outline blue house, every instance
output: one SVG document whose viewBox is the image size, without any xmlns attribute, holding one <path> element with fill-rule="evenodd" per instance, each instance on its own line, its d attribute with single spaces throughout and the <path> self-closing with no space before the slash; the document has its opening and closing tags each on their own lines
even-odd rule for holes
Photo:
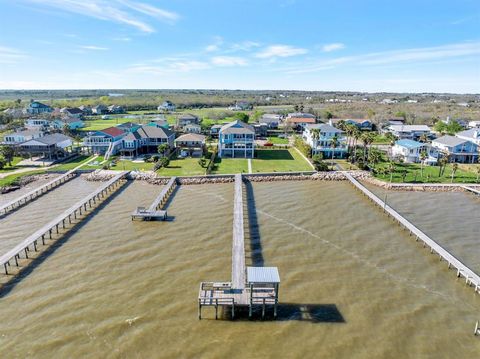
<svg viewBox="0 0 480 359">
<path fill-rule="evenodd" d="M 66 125 L 71 130 L 76 130 L 85 127 L 85 125 L 83 121 L 78 118 L 67 117 L 67 118 L 56 119 L 52 122 L 52 126 L 56 129 L 63 129 Z"/>
<path fill-rule="evenodd" d="M 244 158 L 254 158 L 255 136 L 255 131 L 253 127 L 241 121 L 237 120 L 221 127 L 219 132 L 218 153 L 219 157 Z"/>
<path fill-rule="evenodd" d="M 109 155 L 117 153 L 121 146 L 123 137 L 128 133 L 117 127 L 109 127 L 109 128 L 102 130 L 94 132 L 85 138 L 83 145 L 89 149 L 93 153 L 98 154 L 102 154 Z"/>
<path fill-rule="evenodd" d="M 443 136 L 432 141 L 432 146 L 438 150 L 439 155 L 443 154 L 448 156 L 450 162 L 467 163 L 475 163 L 478 161 L 479 151 L 478 145 L 472 142 L 454 136 L 450 136 L 446 135 L 448 136 Z"/>
<path fill-rule="evenodd" d="M 31 101 L 29 105 L 27 106 L 26 111 L 29 114 L 38 114 L 49 113 L 53 112 L 53 108 L 37 101 Z"/>
</svg>

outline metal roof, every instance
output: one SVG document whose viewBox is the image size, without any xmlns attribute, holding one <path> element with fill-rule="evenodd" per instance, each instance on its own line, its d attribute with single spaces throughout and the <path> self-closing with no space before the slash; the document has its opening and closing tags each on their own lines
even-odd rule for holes
<svg viewBox="0 0 480 359">
<path fill-rule="evenodd" d="M 247 283 L 280 283 L 280 279 L 277 267 L 247 267 Z"/>
</svg>

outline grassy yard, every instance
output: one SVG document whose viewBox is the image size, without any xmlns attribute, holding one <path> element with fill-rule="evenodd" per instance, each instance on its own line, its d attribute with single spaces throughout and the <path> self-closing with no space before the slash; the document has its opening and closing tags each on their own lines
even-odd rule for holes
<svg viewBox="0 0 480 359">
<path fill-rule="evenodd" d="M 289 142 L 290 141 L 286 138 L 274 137 L 268 137 L 268 142 L 275 144 L 288 144 Z"/>
<path fill-rule="evenodd" d="M 93 131 L 102 130 L 128 121 L 126 120 L 120 119 L 116 118 L 118 119 L 101 120 L 103 119 L 93 120 L 86 120 L 85 123 L 86 126 L 78 130 L 83 131 Z"/>
<path fill-rule="evenodd" d="M 311 167 L 299 153 L 293 149 L 286 150 L 256 150 L 257 157 L 252 160 L 252 173 L 263 172 L 279 172 L 302 171 L 312 171 Z"/>
<path fill-rule="evenodd" d="M 16 165 L 24 158 L 18 157 L 14 157 L 12 162 L 12 166 L 9 166 L 8 164 L 2 169 L 0 169 L 0 173 L 4 173 L 8 172 L 21 168 Z"/>
<path fill-rule="evenodd" d="M 216 157 L 215 162 L 214 168 L 211 174 L 229 174 L 244 173 L 248 173 L 248 163 L 247 159 L 241 158 L 229 159 L 231 158 L 220 158 Z"/>
<path fill-rule="evenodd" d="M 358 167 L 354 164 L 353 164 L 348 161 L 344 159 L 335 159 L 334 162 L 338 165 L 344 170 L 358 170 Z M 331 160 L 326 159 L 325 161 L 330 165 L 331 161 Z"/>
<path fill-rule="evenodd" d="M 15 184 L 19 178 L 30 175 L 37 174 L 41 174 L 47 172 L 44 170 L 32 170 L 34 171 L 25 172 L 17 174 L 13 174 L 0 179 L 0 187 L 9 186 Z"/>
<path fill-rule="evenodd" d="M 49 171 L 67 171 L 71 170 L 80 165 L 85 163 L 94 157 L 92 156 L 81 155 L 81 156 L 75 158 L 66 162 L 60 164 L 48 170 Z"/>
<path fill-rule="evenodd" d="M 448 164 L 443 175 L 439 177 L 440 167 L 438 166 L 424 166 L 422 177 L 421 164 L 408 164 L 402 163 L 395 165 L 395 170 L 392 176 L 392 182 L 423 183 L 427 182 L 432 183 L 448 183 L 452 181 L 452 164 Z M 477 182 L 476 166 L 480 166 L 480 165 L 460 165 L 453 178 L 453 183 L 473 183 Z M 383 174 L 378 172 L 374 175 L 378 178 L 386 181 L 390 181 L 390 173 Z M 376 166 L 377 170 L 388 166 L 388 163 L 382 163 Z"/>
<path fill-rule="evenodd" d="M 389 145 L 391 144 L 391 140 L 383 135 L 384 134 L 376 134 L 374 138 L 373 144 L 384 144 Z"/>
<path fill-rule="evenodd" d="M 198 162 L 200 158 L 184 158 L 180 159 L 171 160 L 169 166 L 165 168 L 161 168 L 157 173 L 161 176 L 182 176 L 205 175 L 205 168 L 201 167 Z"/>
</svg>

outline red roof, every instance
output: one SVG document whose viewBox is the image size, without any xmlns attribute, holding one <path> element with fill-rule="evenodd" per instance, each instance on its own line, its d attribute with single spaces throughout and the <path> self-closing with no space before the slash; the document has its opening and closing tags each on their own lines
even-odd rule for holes
<svg viewBox="0 0 480 359">
<path fill-rule="evenodd" d="M 111 127 L 104 129 L 100 131 L 98 131 L 104 133 L 113 137 L 117 137 L 123 135 L 124 133 L 124 131 L 116 127 Z"/>
<path fill-rule="evenodd" d="M 300 123 L 315 124 L 316 122 L 317 121 L 313 118 L 305 118 L 293 117 L 288 119 L 288 122 L 295 123 Z"/>
</svg>

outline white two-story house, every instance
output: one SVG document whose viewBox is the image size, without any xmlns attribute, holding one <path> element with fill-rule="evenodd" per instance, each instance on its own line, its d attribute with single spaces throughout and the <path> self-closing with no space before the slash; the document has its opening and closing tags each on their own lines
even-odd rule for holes
<svg viewBox="0 0 480 359">
<path fill-rule="evenodd" d="M 390 125 L 386 131 L 392 133 L 396 138 L 401 139 L 409 139 L 416 140 L 420 138 L 421 136 L 426 135 L 427 137 L 431 135 L 431 127 L 424 125 Z"/>
<path fill-rule="evenodd" d="M 403 139 L 395 142 L 391 150 L 391 156 L 394 158 L 400 158 L 406 163 L 418 163 L 422 162 L 426 164 L 435 164 L 437 161 L 437 151 L 430 146 L 429 144 L 415 141 L 408 139 Z M 422 154 L 426 157 L 422 159 Z"/>
<path fill-rule="evenodd" d="M 332 156 L 336 158 L 342 158 L 346 157 L 348 149 L 346 139 L 344 132 L 328 124 L 309 124 L 305 126 L 302 136 L 305 141 L 312 149 L 312 153 L 313 155 L 322 153 L 325 158 L 331 158 Z"/>
<path fill-rule="evenodd" d="M 254 158 L 255 142 L 255 132 L 253 127 L 241 121 L 236 120 L 221 127 L 219 132 L 218 153 L 218 157 L 243 158 Z"/>
</svg>

